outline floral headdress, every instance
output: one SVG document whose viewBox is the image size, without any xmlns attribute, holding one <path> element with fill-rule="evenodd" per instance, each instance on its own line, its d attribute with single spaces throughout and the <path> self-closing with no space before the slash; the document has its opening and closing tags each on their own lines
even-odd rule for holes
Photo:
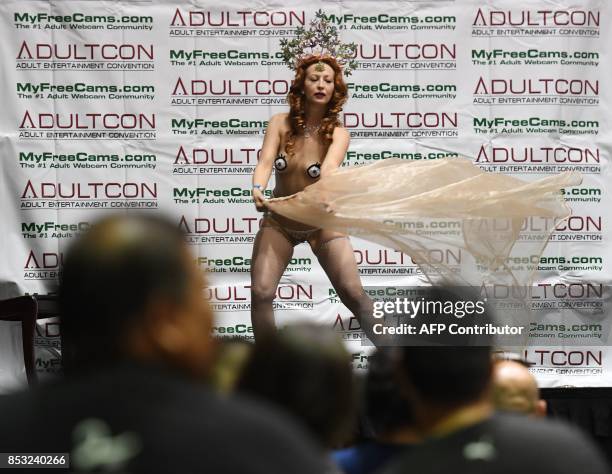
<svg viewBox="0 0 612 474">
<path fill-rule="evenodd" d="M 337 30 L 325 17 L 321 9 L 315 13 L 315 17 L 311 22 L 308 31 L 302 27 L 296 28 L 296 36 L 293 40 L 281 39 L 280 43 L 283 60 L 291 69 L 296 70 L 303 61 L 313 57 L 322 59 L 326 57 L 331 57 L 339 64 L 347 77 L 358 66 L 355 58 L 357 47 L 356 43 L 340 43 Z M 323 70 L 323 64 L 320 60 L 317 70 Z"/>
</svg>

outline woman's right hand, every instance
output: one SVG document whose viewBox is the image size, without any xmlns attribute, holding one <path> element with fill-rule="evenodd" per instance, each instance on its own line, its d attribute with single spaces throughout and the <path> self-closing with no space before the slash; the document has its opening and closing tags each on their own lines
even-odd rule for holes
<svg viewBox="0 0 612 474">
<path fill-rule="evenodd" d="M 260 212 L 264 212 L 266 209 L 266 199 L 262 192 L 260 188 L 254 188 L 252 191 L 252 195 L 255 206 L 257 211 Z"/>
</svg>

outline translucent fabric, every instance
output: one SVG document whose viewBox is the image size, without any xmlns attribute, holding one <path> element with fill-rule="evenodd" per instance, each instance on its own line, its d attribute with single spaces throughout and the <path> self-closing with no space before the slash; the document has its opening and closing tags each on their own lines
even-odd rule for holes
<svg viewBox="0 0 612 474">
<path fill-rule="evenodd" d="M 395 249 L 409 255 L 424 273 L 416 279 L 424 278 L 434 283 L 478 285 L 483 284 L 529 285 L 539 257 L 556 225 L 572 213 L 560 193 L 561 188 L 578 185 L 582 181 L 579 173 L 569 172 L 529 182 L 505 175 L 485 172 L 467 159 L 454 158 L 428 161 L 407 161 L 391 158 L 371 165 L 339 169 L 293 196 L 268 200 L 267 206 L 270 211 L 307 225 L 339 231 Z M 458 264 L 450 265 L 444 252 L 452 252 L 460 256 Z M 534 264 L 518 266 L 513 262 L 528 260 Z"/>
</svg>

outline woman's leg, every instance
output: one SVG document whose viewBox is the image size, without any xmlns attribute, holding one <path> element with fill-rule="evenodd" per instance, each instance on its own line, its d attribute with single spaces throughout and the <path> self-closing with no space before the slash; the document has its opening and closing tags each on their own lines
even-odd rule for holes
<svg viewBox="0 0 612 474">
<path fill-rule="evenodd" d="M 363 289 L 350 240 L 342 234 L 328 231 L 321 231 L 317 239 L 310 242 L 311 246 L 341 301 L 357 318 L 362 328 L 370 339 L 371 330 L 373 323 L 372 313 L 373 309 L 373 303 Z"/>
<path fill-rule="evenodd" d="M 259 231 L 254 243 L 251 266 L 251 318 L 254 334 L 256 339 L 267 333 L 275 330 L 275 324 L 273 310 L 273 301 L 280 280 L 293 254 L 293 245 L 283 233 L 275 227 L 263 224 Z"/>
</svg>

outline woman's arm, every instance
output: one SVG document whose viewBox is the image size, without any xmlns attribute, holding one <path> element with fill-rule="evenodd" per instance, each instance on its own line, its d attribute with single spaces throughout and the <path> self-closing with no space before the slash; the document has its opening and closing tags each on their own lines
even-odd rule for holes
<svg viewBox="0 0 612 474">
<path fill-rule="evenodd" d="M 339 167 L 343 161 L 350 142 L 350 136 L 348 131 L 343 127 L 337 126 L 334 130 L 332 138 L 332 142 L 329 147 L 321 166 L 321 177 L 323 177 L 330 173 Z"/>
<path fill-rule="evenodd" d="M 329 147 L 321 166 L 321 177 L 323 178 L 340 167 L 343 161 L 350 142 L 350 136 L 347 130 L 343 127 L 337 127 L 334 130 L 332 138 L 332 142 Z M 333 206 L 328 202 L 328 197 L 324 194 L 320 196 L 320 197 L 325 204 L 326 211 L 331 213 L 334 212 Z"/>
<path fill-rule="evenodd" d="M 270 120 L 267 127 L 259 159 L 254 171 L 252 180 L 253 188 L 252 193 L 254 202 L 257 210 L 262 212 L 265 208 L 265 198 L 263 193 L 268 183 L 272 170 L 273 165 L 280 143 L 280 133 L 286 114 L 275 114 Z"/>
</svg>

